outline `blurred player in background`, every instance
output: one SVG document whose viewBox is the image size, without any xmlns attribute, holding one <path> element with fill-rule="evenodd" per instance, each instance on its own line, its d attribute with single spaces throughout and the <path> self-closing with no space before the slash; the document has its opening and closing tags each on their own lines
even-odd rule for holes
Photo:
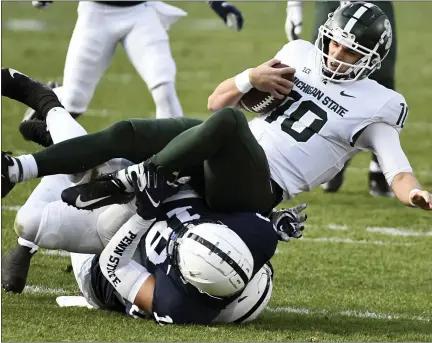
<svg viewBox="0 0 432 343">
<path fill-rule="evenodd" d="M 129 59 L 138 73 L 145 82 L 155 102 L 157 118 L 170 118 L 182 116 L 183 112 L 176 92 L 175 85 L 176 65 L 172 56 L 167 31 L 180 17 L 188 15 L 183 10 L 159 1 L 81 1 L 78 6 L 78 18 L 70 42 L 64 67 L 63 86 L 55 91 L 66 110 L 76 117 L 86 111 L 99 81 L 110 64 L 119 43 L 123 46 Z M 228 27 L 241 30 L 243 23 L 242 13 L 235 7 L 224 1 L 209 1 L 209 5 L 224 21 Z M 31 140 L 32 127 L 36 125 L 42 126 L 46 124 L 40 121 L 41 117 L 30 108 L 25 114 L 23 122 L 20 126 L 20 130 L 26 140 Z M 33 1 L 33 7 L 44 8 L 53 1 Z M 50 87 L 58 86 L 51 82 Z"/>
<path fill-rule="evenodd" d="M 379 69 L 370 76 L 371 79 L 375 80 L 382 85 L 393 90 L 395 89 L 395 73 L 396 53 L 397 49 L 396 44 L 396 26 L 393 5 L 391 1 L 369 1 L 379 7 L 387 16 L 393 29 L 392 45 L 386 58 Z M 289 41 L 299 39 L 302 32 L 303 20 L 302 1 L 287 1 L 287 16 L 285 26 L 286 34 Z M 386 181 L 383 173 L 378 163 L 377 157 L 373 153 L 369 169 L 369 184 L 370 194 L 374 196 L 393 196 L 393 192 Z M 355 1 L 315 1 L 315 16 L 312 40 L 312 44 L 316 41 L 319 27 L 327 21 L 329 13 L 334 12 L 338 6 L 346 4 Z M 349 161 L 348 161 L 340 172 L 331 180 L 323 185 L 323 189 L 327 192 L 337 192 L 343 184 L 345 171 Z"/>
</svg>

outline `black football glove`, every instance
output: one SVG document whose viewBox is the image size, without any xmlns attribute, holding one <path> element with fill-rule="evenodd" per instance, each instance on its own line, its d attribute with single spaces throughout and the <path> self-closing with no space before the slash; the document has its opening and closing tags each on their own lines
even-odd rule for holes
<svg viewBox="0 0 432 343">
<path fill-rule="evenodd" d="M 305 204 L 301 204 L 292 208 L 285 209 L 281 209 L 273 212 L 270 216 L 270 220 L 274 225 L 279 236 L 279 240 L 284 241 L 289 241 L 294 238 L 297 239 L 302 237 L 302 233 L 304 229 L 304 223 L 307 218 L 306 214 L 299 213 L 304 210 L 308 206 Z"/>
<path fill-rule="evenodd" d="M 32 6 L 39 9 L 43 9 L 45 8 L 50 4 L 54 2 L 52 1 L 32 1 Z"/>
<path fill-rule="evenodd" d="M 170 181 L 166 176 L 162 167 L 156 167 L 151 163 L 145 163 L 137 164 L 137 169 L 131 172 L 132 181 L 135 189 L 137 212 L 144 220 L 148 220 L 155 219 L 159 213 L 160 204 L 167 198 L 173 195 L 177 192 L 179 187 L 189 181 L 190 177 L 183 177 L 178 179 L 173 176 Z"/>
<path fill-rule="evenodd" d="M 210 6 L 217 14 L 224 21 L 228 28 L 233 28 L 240 32 L 243 26 L 243 17 L 241 11 L 234 6 L 228 2 L 224 1 L 208 1 Z"/>
</svg>

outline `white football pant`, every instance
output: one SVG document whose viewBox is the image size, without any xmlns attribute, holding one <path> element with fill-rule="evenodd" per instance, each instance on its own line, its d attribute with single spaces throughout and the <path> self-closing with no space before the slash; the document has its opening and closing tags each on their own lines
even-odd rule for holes
<svg viewBox="0 0 432 343">
<path fill-rule="evenodd" d="M 150 90 L 156 104 L 156 111 L 157 117 L 174 117 L 182 115 L 182 110 L 175 89 L 175 82 L 176 66 L 171 53 L 167 31 L 168 27 L 180 17 L 186 15 L 184 11 L 163 3 L 144 3 L 128 7 L 120 7 L 87 1 L 80 1 L 78 7 L 78 17 L 69 46 L 65 62 L 63 88 L 60 99 L 66 110 L 72 113 L 84 113 L 87 109 L 96 87 L 102 76 L 110 64 L 118 43 L 122 44 L 129 59 Z"/>
</svg>

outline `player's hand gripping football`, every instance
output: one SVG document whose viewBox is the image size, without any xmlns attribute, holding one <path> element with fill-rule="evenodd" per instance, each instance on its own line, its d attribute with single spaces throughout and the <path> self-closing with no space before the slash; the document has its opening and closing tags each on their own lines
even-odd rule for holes
<svg viewBox="0 0 432 343">
<path fill-rule="evenodd" d="M 173 175 L 171 180 L 166 177 L 162 167 L 156 167 L 151 163 L 144 162 L 137 165 L 136 169 L 131 172 L 131 176 L 135 191 L 136 198 L 137 214 L 141 216 L 144 220 L 151 220 L 156 218 L 159 213 L 160 204 L 167 198 L 171 196 L 177 192 L 179 187 L 189 181 L 190 177 L 185 177 L 177 178 Z"/>
<path fill-rule="evenodd" d="M 295 239 L 301 238 L 303 234 L 304 227 L 304 223 L 307 219 L 307 215 L 299 212 L 304 210 L 307 206 L 306 204 L 301 204 L 291 208 L 285 209 L 281 209 L 273 212 L 270 216 L 270 220 L 274 225 L 279 236 L 279 240 L 284 241 L 289 241 L 294 238 Z"/>
<path fill-rule="evenodd" d="M 411 204 L 424 210 L 432 211 L 432 194 L 425 190 L 413 190 L 409 195 L 409 199 Z"/>
<path fill-rule="evenodd" d="M 238 31 L 242 30 L 244 20 L 241 11 L 234 6 L 228 2 L 224 1 L 209 1 L 210 6 L 223 21 L 224 21 L 228 28 L 235 29 Z"/>
<path fill-rule="evenodd" d="M 282 99 L 291 92 L 292 88 L 294 87 L 294 83 L 290 81 L 282 76 L 286 74 L 291 74 L 295 73 L 295 69 L 290 67 L 278 68 L 273 68 L 272 66 L 281 62 L 275 59 L 272 59 L 254 68 L 251 69 L 249 76 L 251 84 L 257 89 L 263 92 L 268 92 L 273 96 L 278 99 Z"/>
</svg>

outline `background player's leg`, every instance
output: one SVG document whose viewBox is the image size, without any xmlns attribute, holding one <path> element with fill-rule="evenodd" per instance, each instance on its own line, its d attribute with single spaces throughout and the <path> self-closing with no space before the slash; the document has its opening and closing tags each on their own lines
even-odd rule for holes
<svg viewBox="0 0 432 343">
<path fill-rule="evenodd" d="M 190 166 L 199 165 L 205 161 L 204 166 L 206 201 L 214 211 L 247 211 L 266 212 L 275 204 L 276 200 L 270 182 L 270 175 L 267 160 L 264 152 L 250 131 L 246 118 L 242 112 L 233 108 L 224 108 L 213 115 L 200 125 L 184 132 L 171 141 L 160 153 L 156 154 L 152 160 L 155 165 L 164 167 L 167 172 L 176 171 L 181 171 Z"/>
<path fill-rule="evenodd" d="M 119 37 L 115 30 L 117 26 L 112 22 L 112 18 L 107 16 L 104 10 L 106 6 L 93 2 L 80 2 L 78 6 L 78 18 L 69 45 L 64 68 L 64 75 L 63 86 L 60 99 L 65 109 L 71 113 L 78 114 L 85 112 L 94 93 L 95 89 L 103 74 L 111 62 Z"/>
<path fill-rule="evenodd" d="M 166 118 L 182 116 L 183 112 L 176 92 L 175 85 L 176 66 L 170 50 L 168 35 L 160 20 L 158 15 L 153 7 L 145 4 L 133 8 L 136 23 L 122 41 L 123 45 L 130 60 L 139 74 L 146 83 L 151 93 L 156 106 L 156 118 Z"/>
</svg>

